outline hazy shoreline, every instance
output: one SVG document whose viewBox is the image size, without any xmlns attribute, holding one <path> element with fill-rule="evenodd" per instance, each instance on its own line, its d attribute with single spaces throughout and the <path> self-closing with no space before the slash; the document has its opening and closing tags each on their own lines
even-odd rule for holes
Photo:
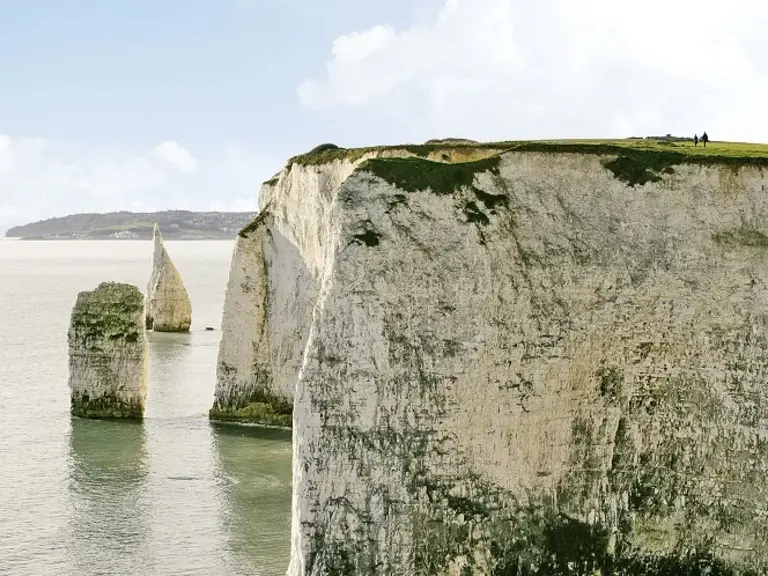
<svg viewBox="0 0 768 576">
<path fill-rule="evenodd" d="M 152 238 L 61 238 L 26 237 L 4 237 L 3 240 L 27 241 L 52 242 L 58 241 L 75 242 L 97 242 L 101 241 L 118 242 L 151 242 Z M 184 238 L 177 238 L 171 237 L 165 239 L 168 241 L 234 241 L 236 237 L 206 237 Z"/>
</svg>

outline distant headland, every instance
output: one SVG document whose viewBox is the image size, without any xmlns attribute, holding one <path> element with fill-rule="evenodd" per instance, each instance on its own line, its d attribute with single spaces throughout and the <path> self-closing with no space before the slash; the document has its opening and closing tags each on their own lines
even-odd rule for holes
<svg viewBox="0 0 768 576">
<path fill-rule="evenodd" d="M 106 213 L 84 213 L 48 219 L 11 228 L 6 232 L 5 237 L 29 240 L 151 240 L 155 222 L 163 228 L 165 239 L 176 240 L 201 240 L 234 239 L 239 231 L 256 217 L 256 212 L 198 212 L 173 210 L 148 213 L 137 213 L 125 211 Z"/>
</svg>

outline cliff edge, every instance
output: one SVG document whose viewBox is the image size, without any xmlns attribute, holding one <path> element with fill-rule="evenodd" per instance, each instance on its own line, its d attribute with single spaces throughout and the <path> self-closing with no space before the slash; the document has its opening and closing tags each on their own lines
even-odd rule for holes
<svg viewBox="0 0 768 576">
<path fill-rule="evenodd" d="M 259 422 L 264 413 L 288 415 L 293 400 L 294 459 L 291 575 L 358 574 L 694 574 L 759 574 L 768 570 L 768 342 L 768 206 L 768 155 L 670 150 L 592 143 L 506 143 L 328 151 L 294 159 L 261 189 L 261 214 L 238 239 L 225 308 L 216 395 L 218 411 Z"/>
</svg>

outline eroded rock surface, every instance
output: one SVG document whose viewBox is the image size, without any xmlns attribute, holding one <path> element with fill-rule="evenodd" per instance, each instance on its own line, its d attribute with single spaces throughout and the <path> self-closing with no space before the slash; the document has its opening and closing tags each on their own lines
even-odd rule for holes
<svg viewBox="0 0 768 576">
<path fill-rule="evenodd" d="M 266 389 L 286 400 L 294 392 L 294 459 L 291 575 L 594 574 L 760 574 L 768 570 L 768 344 L 768 212 L 767 179 L 760 164 L 586 146 L 568 147 L 529 147 L 459 165 L 410 158 L 343 157 L 339 151 L 327 151 L 326 162 L 294 161 L 261 189 L 262 215 L 238 242 L 227 297 L 217 389 L 218 404 Z M 427 152 L 429 156 L 467 157 L 468 150 Z"/>
<path fill-rule="evenodd" d="M 68 335 L 69 357 L 69 384 L 71 395 L 71 413 L 76 416 L 94 418 L 142 418 L 147 394 L 147 341 L 144 327 L 145 315 L 145 297 L 137 287 L 121 283 L 107 282 L 101 284 L 94 290 L 79 293 L 72 313 Z"/>
<path fill-rule="evenodd" d="M 159 332 L 188 332 L 190 328 L 192 319 L 192 311 L 191 302 L 183 281 L 165 248 L 159 226 L 155 223 L 153 238 L 154 246 L 152 271 L 147 290 L 147 307 L 146 328 Z"/>
<path fill-rule="evenodd" d="M 209 416 L 215 420 L 254 423 L 271 426 L 291 427 L 296 382 L 311 321 L 311 310 L 317 296 L 317 285 L 297 250 L 273 225 L 273 216 L 266 206 L 255 221 L 240 233 L 233 254 L 222 322 L 222 339 L 219 352 L 215 401 Z"/>
</svg>

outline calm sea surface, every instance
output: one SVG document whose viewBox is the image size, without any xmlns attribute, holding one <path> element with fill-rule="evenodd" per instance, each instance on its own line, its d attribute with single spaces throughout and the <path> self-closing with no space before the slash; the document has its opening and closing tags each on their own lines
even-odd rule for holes
<svg viewBox="0 0 768 576">
<path fill-rule="evenodd" d="M 288 564 L 290 529 L 290 434 L 209 424 L 206 414 L 212 403 L 222 308 L 233 242 L 166 242 L 167 248 L 189 290 L 194 310 L 191 335 L 149 334 L 150 378 L 145 422 L 139 424 L 83 420 L 70 418 L 66 334 L 71 311 L 78 291 L 94 289 L 101 280 L 130 282 L 145 290 L 151 267 L 151 243 L 142 241 L 35 242 L 1 240 L 0 245 L 0 575 L 28 576 L 148 575 L 223 576 L 284 574 Z M 215 332 L 204 332 L 204 325 L 215 325 Z"/>
</svg>

